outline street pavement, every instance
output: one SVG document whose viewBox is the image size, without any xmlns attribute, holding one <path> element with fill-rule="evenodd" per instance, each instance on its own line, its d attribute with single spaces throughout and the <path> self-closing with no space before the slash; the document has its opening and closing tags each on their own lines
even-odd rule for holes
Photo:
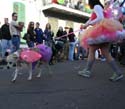
<svg viewBox="0 0 125 109">
<path fill-rule="evenodd" d="M 91 78 L 84 78 L 78 75 L 77 72 L 82 69 L 85 68 L 86 62 L 87 61 L 81 60 L 80 61 L 68 62 L 70 61 L 58 63 L 54 65 L 50 66 L 52 70 L 53 74 L 52 75 L 48 74 L 48 69 L 44 68 L 43 67 L 43 72 L 41 78 L 36 78 L 36 73 L 33 74 L 33 80 L 31 81 L 27 81 L 27 69 L 22 70 L 23 74 L 18 77 L 16 82 L 15 83 L 11 83 L 10 81 L 12 77 L 12 73 L 15 69 L 0 69 L 0 75 L 1 73 L 0 80 L 0 109 L 125 109 L 125 78 L 121 81 L 116 82 L 112 82 L 108 80 L 112 73 L 113 72 L 109 65 L 106 62 L 96 61 L 93 67 L 93 73 Z M 124 66 L 120 66 L 121 70 L 125 73 L 125 68 Z"/>
</svg>

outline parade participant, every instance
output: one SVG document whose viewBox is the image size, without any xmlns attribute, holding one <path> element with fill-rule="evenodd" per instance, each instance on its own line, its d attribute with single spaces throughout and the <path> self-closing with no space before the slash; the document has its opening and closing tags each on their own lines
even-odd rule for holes
<svg viewBox="0 0 125 109">
<path fill-rule="evenodd" d="M 91 72 L 92 67 L 95 59 L 95 50 L 99 49 L 100 48 L 103 55 L 104 57 L 105 55 L 106 59 L 112 68 L 114 72 L 112 76 L 110 78 L 111 81 L 117 81 L 123 78 L 123 75 L 121 71 L 117 65 L 116 65 L 115 61 L 111 56 L 109 52 L 109 42 L 116 41 L 120 38 L 123 38 L 117 33 L 121 32 L 122 34 L 123 27 L 121 23 L 120 22 L 113 19 L 110 19 L 106 18 L 106 13 L 104 12 L 104 8 L 100 1 L 98 0 L 89 0 L 89 5 L 92 10 L 93 8 L 93 12 L 90 18 L 84 26 L 85 30 L 83 36 L 81 40 L 81 43 L 84 47 L 89 48 L 89 52 L 87 64 L 86 68 L 81 71 L 78 72 L 79 75 L 86 77 L 90 77 L 92 73 Z M 91 26 L 91 27 L 88 26 L 92 25 Z M 90 28 L 87 28 L 88 27 Z"/>
</svg>

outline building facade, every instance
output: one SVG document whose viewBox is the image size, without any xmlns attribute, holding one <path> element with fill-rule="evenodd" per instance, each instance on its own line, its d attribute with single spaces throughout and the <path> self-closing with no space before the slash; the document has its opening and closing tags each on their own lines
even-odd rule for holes
<svg viewBox="0 0 125 109">
<path fill-rule="evenodd" d="M 72 21 L 67 19 L 64 20 L 57 17 L 56 18 L 52 16 L 45 16 L 43 12 L 42 13 L 42 8 L 44 8 L 46 6 L 51 4 L 53 0 L 0 0 L 0 9 L 1 13 L 0 18 L 1 25 L 3 24 L 4 20 L 4 18 L 9 18 L 9 21 L 11 21 L 11 16 L 12 12 L 17 12 L 18 14 L 18 21 L 22 21 L 25 22 L 25 28 L 26 26 L 25 30 L 26 29 L 29 22 L 32 21 L 36 22 L 40 22 L 41 26 L 42 29 L 44 30 L 46 23 L 48 23 L 49 22 L 52 26 L 52 30 L 53 30 L 55 34 L 59 26 L 66 27 L 64 26 L 69 26 L 74 28 L 74 30 L 77 30 L 79 27 L 81 23 Z M 77 3 L 78 0 L 62 0 L 60 1 L 66 2 Z M 83 3 L 86 4 L 88 3 L 88 0 L 82 0 Z M 59 0 L 56 1 L 60 2 Z M 103 0 L 102 1 L 103 3 Z"/>
</svg>

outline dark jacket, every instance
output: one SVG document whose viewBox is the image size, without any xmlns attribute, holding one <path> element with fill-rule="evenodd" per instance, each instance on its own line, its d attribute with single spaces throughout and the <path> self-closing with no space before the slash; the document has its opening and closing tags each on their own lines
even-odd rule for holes
<svg viewBox="0 0 125 109">
<path fill-rule="evenodd" d="M 2 39 L 2 35 L 1 28 L 0 29 L 0 41 Z"/>
<path fill-rule="evenodd" d="M 75 33 L 74 35 L 73 30 L 74 29 L 70 28 L 68 38 L 69 38 L 69 42 L 75 42 Z M 70 35 L 70 33 L 71 33 L 71 34 Z"/>
<path fill-rule="evenodd" d="M 1 31 L 2 39 L 11 40 L 10 30 L 9 29 L 9 25 L 8 24 L 4 24 L 3 26 L 2 24 Z"/>
<path fill-rule="evenodd" d="M 69 42 L 75 42 L 75 34 L 70 34 L 69 36 L 68 34 Z"/>
<path fill-rule="evenodd" d="M 44 32 L 44 37 L 46 41 L 52 41 L 53 37 L 53 32 L 49 30 L 46 29 Z"/>
<path fill-rule="evenodd" d="M 63 37 L 62 37 L 64 34 L 64 32 L 60 30 L 58 30 L 56 34 L 56 37 L 60 39 L 57 40 L 62 41 L 63 41 Z"/>
<path fill-rule="evenodd" d="M 65 30 L 63 33 L 64 37 L 61 38 L 65 44 L 67 41 L 67 32 Z"/>
<path fill-rule="evenodd" d="M 29 36 L 30 41 L 31 41 L 35 42 L 36 40 L 36 35 L 34 29 L 30 28 L 27 32 L 28 33 L 30 37 Z"/>
<path fill-rule="evenodd" d="M 42 29 L 38 28 L 35 28 L 36 36 L 36 42 L 38 43 L 42 43 L 44 39 L 43 37 L 43 33 Z"/>
</svg>

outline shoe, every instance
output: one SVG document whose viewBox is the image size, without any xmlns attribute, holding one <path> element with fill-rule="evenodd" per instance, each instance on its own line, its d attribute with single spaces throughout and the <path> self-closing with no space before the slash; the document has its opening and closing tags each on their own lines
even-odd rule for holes
<svg viewBox="0 0 125 109">
<path fill-rule="evenodd" d="M 109 80 L 114 82 L 122 79 L 123 78 L 123 74 L 117 75 L 115 72 L 109 79 Z"/>
<path fill-rule="evenodd" d="M 106 58 L 101 58 L 100 60 L 104 62 L 105 60 L 106 62 Z"/>
<path fill-rule="evenodd" d="M 88 78 L 91 76 L 91 72 L 88 70 L 84 69 L 84 70 L 78 72 L 78 75 Z"/>
</svg>

